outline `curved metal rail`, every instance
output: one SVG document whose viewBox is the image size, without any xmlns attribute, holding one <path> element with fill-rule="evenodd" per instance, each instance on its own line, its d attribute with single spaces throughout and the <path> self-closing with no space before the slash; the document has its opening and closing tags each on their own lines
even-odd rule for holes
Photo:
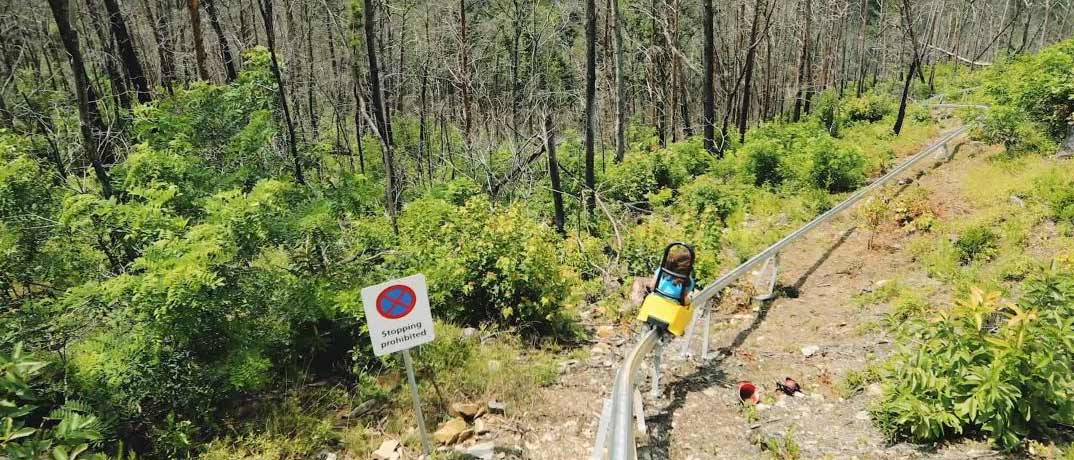
<svg viewBox="0 0 1074 460">
<path fill-rule="evenodd" d="M 647 332 L 627 357 L 616 378 L 613 392 L 612 409 L 612 436 L 609 450 L 610 458 L 617 459 L 632 460 L 636 458 L 635 432 L 632 420 L 634 412 L 633 399 L 634 380 L 641 363 L 658 342 L 660 333 L 653 328 Z"/>
<path fill-rule="evenodd" d="M 688 340 L 700 313 L 707 306 L 707 302 L 751 269 L 779 253 L 785 247 L 797 240 L 822 223 L 827 221 L 856 203 L 868 194 L 882 187 L 892 179 L 902 174 L 919 162 L 938 150 L 945 149 L 947 144 L 968 130 L 969 124 L 942 136 L 939 140 L 867 186 L 861 188 L 843 201 L 772 245 L 708 285 L 692 298 L 692 303 L 697 307 L 687 335 Z M 635 377 L 642 361 L 652 350 L 661 338 L 656 330 L 649 330 L 627 356 L 616 377 L 611 402 L 611 436 L 608 452 L 610 460 L 636 460 L 635 431 L 631 420 L 635 411 L 633 397 Z M 973 106 L 977 108 L 987 108 L 987 106 Z M 941 108 L 948 105 L 940 104 Z M 597 449 L 604 448 L 598 445 Z"/>
<path fill-rule="evenodd" d="M 947 143 L 968 130 L 968 126 L 964 126 L 945 135 L 938 141 L 929 147 L 916 154 L 902 164 L 867 186 L 861 188 L 842 202 L 817 217 L 794 232 L 781 239 L 750 259 L 708 285 L 692 298 L 693 305 L 701 306 L 752 268 L 768 259 L 793 242 L 806 234 L 815 227 L 827 221 L 844 210 L 852 206 L 868 194 L 882 187 L 893 178 L 898 176 L 934 152 L 944 147 Z"/>
</svg>

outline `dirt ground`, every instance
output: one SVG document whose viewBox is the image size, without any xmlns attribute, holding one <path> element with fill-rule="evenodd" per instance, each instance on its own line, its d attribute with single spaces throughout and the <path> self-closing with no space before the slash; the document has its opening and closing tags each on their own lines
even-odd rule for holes
<svg viewBox="0 0 1074 460">
<path fill-rule="evenodd" d="M 735 312 L 719 311 L 714 314 L 711 328 L 713 352 L 707 362 L 674 360 L 682 343 L 674 342 L 664 350 L 665 373 L 661 398 L 644 400 L 649 437 L 638 457 L 662 460 L 779 458 L 763 449 L 761 439 L 794 439 L 802 459 L 959 459 L 1009 458 L 975 441 L 963 441 L 952 445 L 930 446 L 890 443 L 871 421 L 867 409 L 878 393 L 876 386 L 849 396 L 840 386 L 849 372 L 860 370 L 890 352 L 893 340 L 880 325 L 889 306 L 858 306 L 851 299 L 896 277 L 905 285 L 935 287 L 935 302 L 949 301 L 949 291 L 913 262 L 902 236 L 887 235 L 886 249 L 868 249 L 869 232 L 857 228 L 853 209 L 818 228 L 781 254 L 779 285 L 799 292 L 797 298 L 782 297 Z M 609 395 L 613 374 L 634 342 L 634 332 L 624 328 L 615 335 L 597 340 L 585 362 L 564 362 L 564 376 L 558 384 L 543 390 L 534 406 L 522 409 L 498 428 L 497 445 L 509 446 L 524 459 L 587 459 L 592 448 L 602 403 Z M 966 212 L 960 193 L 960 177 L 983 158 L 971 154 L 982 147 L 966 145 L 951 162 L 937 166 L 924 161 L 918 169 L 925 173 L 915 180 L 929 191 L 942 219 L 956 219 Z M 735 386 L 742 379 L 761 385 L 765 397 L 751 421 L 738 403 Z M 806 393 L 792 398 L 776 392 L 775 381 L 794 376 Z M 806 357 L 804 347 L 817 347 L 815 352 Z"/>
</svg>

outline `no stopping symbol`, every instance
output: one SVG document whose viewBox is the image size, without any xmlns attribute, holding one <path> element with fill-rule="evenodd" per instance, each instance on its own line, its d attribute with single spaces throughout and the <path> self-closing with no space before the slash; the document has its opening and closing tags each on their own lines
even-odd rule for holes
<svg viewBox="0 0 1074 460">
<path fill-rule="evenodd" d="M 382 316 L 389 319 L 397 319 L 402 318 L 409 314 L 414 308 L 417 301 L 417 297 L 415 293 L 409 286 L 403 285 L 395 285 L 387 287 L 379 294 L 376 300 L 376 308 L 378 313 Z"/>
</svg>

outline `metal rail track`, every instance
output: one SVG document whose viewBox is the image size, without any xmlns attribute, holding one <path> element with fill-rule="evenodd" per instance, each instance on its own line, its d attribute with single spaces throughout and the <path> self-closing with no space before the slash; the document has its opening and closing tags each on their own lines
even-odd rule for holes
<svg viewBox="0 0 1074 460">
<path fill-rule="evenodd" d="M 708 307 L 707 303 L 727 287 L 758 265 L 777 255 L 782 249 L 801 238 L 819 225 L 828 221 L 866 196 L 880 188 L 938 150 L 947 150 L 947 144 L 969 130 L 968 124 L 942 136 L 939 140 L 867 186 L 861 188 L 837 205 L 812 220 L 714 281 L 692 297 L 692 303 L 697 306 L 687 334 L 685 351 L 689 345 L 689 339 L 702 310 Z M 654 348 L 660 339 L 660 333 L 654 330 L 646 332 L 625 359 L 616 377 L 611 400 L 610 423 L 611 435 L 608 444 L 608 459 L 613 460 L 635 460 L 637 456 L 634 424 L 632 420 L 635 411 L 633 396 L 637 372 L 643 360 Z M 987 106 L 958 105 L 954 104 L 936 104 L 936 108 L 974 108 L 987 109 Z M 602 453 L 604 446 L 596 445 L 593 458 L 604 458 Z"/>
</svg>

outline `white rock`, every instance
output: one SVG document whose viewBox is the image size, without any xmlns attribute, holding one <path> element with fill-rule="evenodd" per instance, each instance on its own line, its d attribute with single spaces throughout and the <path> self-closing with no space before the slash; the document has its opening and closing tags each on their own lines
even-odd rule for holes
<svg viewBox="0 0 1074 460">
<path fill-rule="evenodd" d="M 493 442 L 481 442 L 467 448 L 460 446 L 456 446 L 455 450 L 468 458 L 475 458 L 483 460 L 490 460 L 494 458 L 495 454 L 495 446 Z"/>
<path fill-rule="evenodd" d="M 400 443 L 396 440 L 384 440 L 377 450 L 372 453 L 373 458 L 376 460 L 391 460 L 396 457 L 398 457 L 397 449 Z"/>
<path fill-rule="evenodd" d="M 819 346 L 813 345 L 809 345 L 802 348 L 801 351 L 804 357 L 810 357 L 816 354 L 820 350 Z"/>
<path fill-rule="evenodd" d="M 870 396 L 883 396 L 883 390 L 880 384 L 876 383 L 872 383 L 866 387 L 866 394 Z"/>
</svg>

